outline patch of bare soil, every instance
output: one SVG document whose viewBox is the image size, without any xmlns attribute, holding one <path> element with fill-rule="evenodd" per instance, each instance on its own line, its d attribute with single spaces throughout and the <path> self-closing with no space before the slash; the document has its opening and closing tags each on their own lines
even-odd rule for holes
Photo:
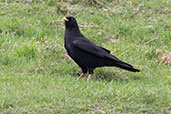
<svg viewBox="0 0 171 114">
<path fill-rule="evenodd" d="M 160 58 L 160 62 L 163 63 L 167 64 L 171 64 L 171 52 L 167 52 L 163 54 Z"/>
</svg>

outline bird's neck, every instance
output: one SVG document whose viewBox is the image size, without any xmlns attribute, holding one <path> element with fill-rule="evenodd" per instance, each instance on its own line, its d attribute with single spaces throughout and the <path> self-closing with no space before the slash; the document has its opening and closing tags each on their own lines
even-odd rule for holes
<svg viewBox="0 0 171 114">
<path fill-rule="evenodd" d="M 71 31 L 74 32 L 80 32 L 79 28 L 77 27 L 69 27 L 71 28 L 66 28 L 66 31 L 71 32 Z"/>
<path fill-rule="evenodd" d="M 82 35 L 79 29 L 73 29 L 75 28 L 70 29 L 72 28 L 67 28 L 65 32 L 65 41 L 71 41 L 77 39 L 77 38 L 82 36 Z"/>
<path fill-rule="evenodd" d="M 75 28 L 67 28 L 66 31 L 69 35 L 70 34 L 80 35 L 81 33 L 78 27 L 73 27 Z"/>
</svg>

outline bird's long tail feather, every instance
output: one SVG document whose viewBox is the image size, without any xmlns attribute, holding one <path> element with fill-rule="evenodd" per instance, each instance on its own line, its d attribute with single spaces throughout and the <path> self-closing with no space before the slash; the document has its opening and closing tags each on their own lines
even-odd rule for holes
<svg viewBox="0 0 171 114">
<path fill-rule="evenodd" d="M 105 61 L 105 65 L 108 66 L 115 66 L 129 71 L 136 72 L 140 72 L 140 70 L 136 69 L 131 65 L 122 61 L 118 60 L 107 60 L 109 61 Z"/>
<path fill-rule="evenodd" d="M 115 66 L 116 66 L 123 69 L 134 72 L 140 72 L 140 70 L 133 68 L 134 67 L 126 63 L 116 63 Z"/>
</svg>

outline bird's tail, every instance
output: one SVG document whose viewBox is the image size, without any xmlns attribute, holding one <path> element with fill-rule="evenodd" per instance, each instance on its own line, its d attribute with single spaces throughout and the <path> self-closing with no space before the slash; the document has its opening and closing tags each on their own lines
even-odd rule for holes
<svg viewBox="0 0 171 114">
<path fill-rule="evenodd" d="M 136 69 L 131 65 L 122 61 L 118 60 L 109 60 L 105 62 L 105 65 L 108 66 L 115 66 L 129 71 L 136 72 L 140 72 L 140 70 Z"/>
<path fill-rule="evenodd" d="M 115 66 L 116 66 L 123 69 L 134 72 L 140 72 L 140 70 L 136 69 L 131 65 L 123 62 L 124 63 L 116 63 Z"/>
</svg>

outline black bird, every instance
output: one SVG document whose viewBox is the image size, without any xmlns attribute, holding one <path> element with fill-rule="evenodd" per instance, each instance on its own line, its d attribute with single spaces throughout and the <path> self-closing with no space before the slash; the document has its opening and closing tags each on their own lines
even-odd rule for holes
<svg viewBox="0 0 171 114">
<path fill-rule="evenodd" d="M 89 72 L 88 82 L 91 77 L 91 73 L 92 74 L 94 69 L 97 67 L 109 66 L 113 66 L 117 67 L 130 71 L 134 72 L 138 72 L 141 70 L 136 69 L 131 65 L 120 60 L 114 56 L 110 54 L 110 51 L 93 43 L 84 36 L 81 33 L 78 26 L 76 19 L 73 17 L 65 17 L 67 18 L 63 18 L 63 20 L 65 23 L 65 37 L 64 35 L 65 43 L 65 48 L 67 51 L 67 52 L 69 55 L 82 70 L 82 73 L 77 80 L 79 80 L 85 73 Z"/>
</svg>

